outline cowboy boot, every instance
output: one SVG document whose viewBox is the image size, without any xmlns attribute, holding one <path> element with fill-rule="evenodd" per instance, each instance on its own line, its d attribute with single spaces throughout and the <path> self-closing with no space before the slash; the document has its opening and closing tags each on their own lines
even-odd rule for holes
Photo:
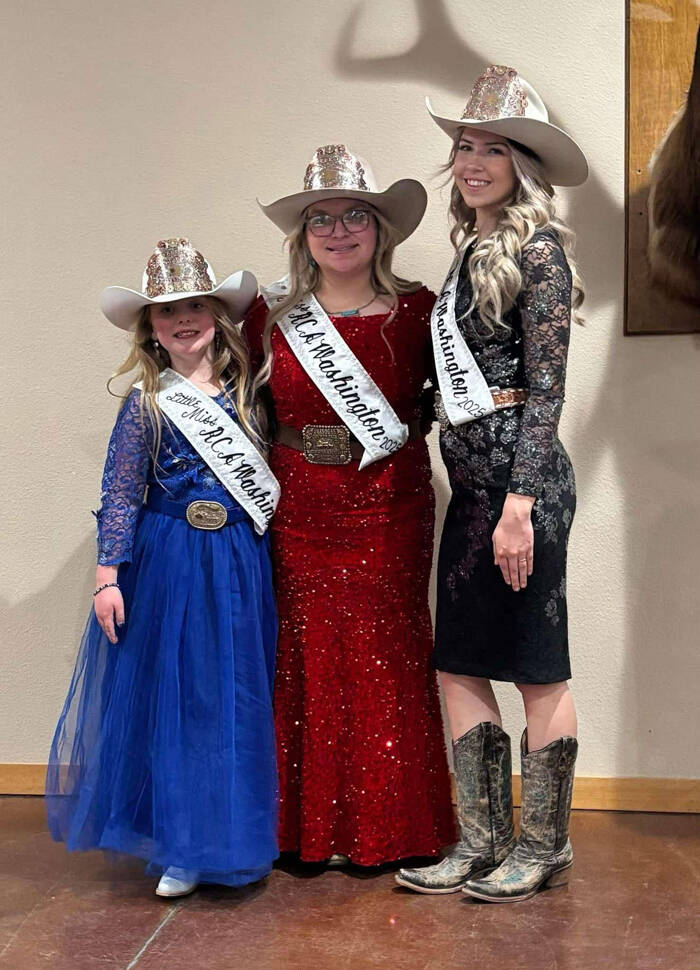
<svg viewBox="0 0 700 970">
<path fill-rule="evenodd" d="M 510 739 L 497 724 L 483 721 L 453 743 L 454 767 L 457 790 L 457 812 L 461 838 L 440 863 L 419 869 L 400 869 L 395 878 L 399 885 L 422 893 L 443 894 L 458 892 L 470 878 L 490 871 L 503 860 L 514 844 Z"/>
<path fill-rule="evenodd" d="M 514 849 L 500 866 L 485 877 L 470 879 L 462 890 L 467 894 L 481 900 L 497 902 L 511 902 L 530 898 L 541 888 L 563 885 L 568 882 L 573 855 L 569 837 L 569 824 L 575 764 L 578 747 L 576 738 L 565 736 L 534 752 L 527 752 L 527 730 L 521 740 L 522 801 L 520 833 Z"/>
</svg>

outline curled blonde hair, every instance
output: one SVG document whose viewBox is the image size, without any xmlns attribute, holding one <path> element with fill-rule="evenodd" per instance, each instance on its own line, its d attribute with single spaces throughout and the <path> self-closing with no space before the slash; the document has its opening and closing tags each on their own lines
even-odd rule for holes
<svg viewBox="0 0 700 970">
<path fill-rule="evenodd" d="M 222 301 L 215 297 L 207 296 L 202 298 L 210 305 L 216 326 L 214 342 L 215 355 L 212 365 L 213 380 L 220 383 L 226 397 L 235 408 L 239 422 L 247 435 L 261 452 L 265 451 L 267 424 L 264 408 L 255 400 L 253 381 L 247 348 L 237 325 L 232 322 Z M 140 310 L 129 355 L 107 382 L 108 393 L 126 400 L 137 382 L 143 382 L 139 403 L 141 422 L 145 429 L 147 420 L 153 433 L 152 455 L 155 464 L 161 443 L 163 415 L 158 405 L 157 397 L 160 373 L 171 364 L 167 350 L 155 342 L 150 317 L 150 305 Z M 136 370 L 125 394 L 115 394 L 110 385 L 116 378 Z"/>
<path fill-rule="evenodd" d="M 522 286 L 521 262 L 522 248 L 538 230 L 550 229 L 555 232 L 564 250 L 572 275 L 572 319 L 578 324 L 584 323 L 578 311 L 584 299 L 583 282 L 573 256 L 575 234 L 556 214 L 553 188 L 547 179 L 539 159 L 524 148 L 509 141 L 508 145 L 517 181 L 514 197 L 502 208 L 495 230 L 475 246 L 468 263 L 473 293 L 467 316 L 477 309 L 481 320 L 493 331 L 499 328 L 509 328 L 502 318 L 514 305 Z M 476 211 L 466 205 L 457 185 L 453 182 L 451 190 L 449 213 L 453 223 L 449 237 L 456 251 L 474 234 L 476 226 Z M 462 131 L 454 140 L 449 159 L 442 172 L 452 172 Z"/>
<path fill-rule="evenodd" d="M 271 339 L 274 326 L 291 308 L 317 289 L 321 279 L 321 274 L 308 249 L 305 237 L 305 214 L 302 215 L 298 223 L 284 241 L 288 249 L 289 269 L 289 293 L 269 309 L 263 333 L 264 359 L 253 385 L 256 390 L 268 381 L 272 370 L 273 358 Z M 368 205 L 377 224 L 377 241 L 372 261 L 370 282 L 377 294 L 389 296 L 392 306 L 391 312 L 381 326 L 381 335 L 392 351 L 384 335 L 384 329 L 395 317 L 398 307 L 398 294 L 413 292 L 422 286 L 420 282 L 404 280 L 393 273 L 392 268 L 394 250 L 401 240 L 395 228 L 377 209 Z"/>
</svg>

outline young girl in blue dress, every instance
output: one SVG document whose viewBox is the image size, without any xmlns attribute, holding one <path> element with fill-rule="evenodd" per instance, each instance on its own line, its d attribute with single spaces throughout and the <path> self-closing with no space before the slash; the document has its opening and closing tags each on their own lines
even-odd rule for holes
<svg viewBox="0 0 700 970">
<path fill-rule="evenodd" d="M 254 276 L 243 270 L 217 286 L 209 265 L 185 238 L 160 241 L 144 272 L 143 292 L 112 286 L 102 293 L 101 308 L 111 323 L 134 333 L 131 352 L 117 374 L 136 372 L 109 441 L 98 521 L 98 561 L 94 599 L 68 695 L 53 740 L 47 779 L 47 802 L 50 833 L 70 850 L 101 848 L 142 858 L 160 879 L 156 892 L 164 896 L 184 895 L 203 881 L 239 886 L 265 877 L 276 857 L 276 778 L 271 694 L 277 628 L 266 527 L 278 498 L 278 486 L 263 458 L 265 421 L 261 406 L 252 399 L 248 358 L 237 325 L 258 291 Z"/>
</svg>

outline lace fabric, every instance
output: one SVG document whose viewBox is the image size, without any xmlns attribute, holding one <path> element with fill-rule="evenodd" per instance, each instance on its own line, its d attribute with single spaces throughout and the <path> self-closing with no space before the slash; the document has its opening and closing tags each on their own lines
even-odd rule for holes
<svg viewBox="0 0 700 970">
<path fill-rule="evenodd" d="M 98 531 L 98 565 L 116 565 L 123 561 L 130 561 L 137 518 L 143 499 L 151 468 L 152 433 L 146 427 L 147 419 L 142 420 L 139 407 L 140 392 L 135 391 L 130 394 L 119 413 L 109 441 L 101 488 L 101 506 L 97 513 Z"/>
<path fill-rule="evenodd" d="M 576 507 L 575 480 L 571 462 L 556 433 L 563 402 L 570 319 L 571 275 L 562 246 L 552 232 L 538 232 L 522 250 L 522 289 L 515 304 L 504 320 L 508 327 L 487 328 L 476 314 L 466 317 L 472 294 L 467 268 L 462 273 L 457 293 L 458 324 L 490 386 L 529 388 L 526 406 L 507 408 L 456 428 L 442 422 L 441 447 L 453 492 L 444 523 L 438 565 L 435 666 L 442 671 L 519 683 L 554 683 L 570 679 L 566 589 L 567 542 Z M 534 533 L 534 570 L 526 589 L 514 594 L 493 562 L 492 535 L 502 515 L 506 491 L 536 496 L 531 515 Z"/>
<path fill-rule="evenodd" d="M 529 390 L 528 400 L 523 409 L 511 476 L 510 491 L 526 494 L 539 494 L 550 463 L 563 403 L 569 340 L 572 281 L 571 273 L 562 246 L 549 235 L 541 235 L 524 248 L 521 268 L 523 283 L 518 305 L 523 336 L 523 353 L 526 384 Z"/>
<path fill-rule="evenodd" d="M 99 528 L 100 562 L 117 563 L 125 615 L 117 630 L 118 644 L 109 643 L 91 607 L 68 693 L 54 736 L 47 769 L 46 804 L 50 835 L 71 850 L 100 849 L 146 861 L 148 872 L 158 876 L 170 866 L 196 870 L 201 881 L 240 887 L 266 876 L 277 854 L 277 790 L 272 694 L 277 628 L 268 535 L 258 536 L 247 516 L 216 530 L 194 529 L 183 519 L 140 507 L 145 486 L 163 489 L 177 501 L 206 496 L 233 503 L 183 437 L 164 422 L 156 479 L 150 455 L 150 435 L 141 425 L 138 391 L 120 409 L 108 450 Z"/>
<path fill-rule="evenodd" d="M 505 326 L 493 330 L 482 322 L 477 312 L 467 316 L 472 294 L 467 259 L 462 265 L 456 300 L 456 315 L 461 329 L 489 386 L 528 388 L 530 397 L 524 407 L 504 410 L 457 428 L 443 426 L 442 445 L 448 467 L 459 466 L 459 479 L 506 487 L 508 491 L 537 496 L 541 493 L 558 443 L 557 430 L 563 403 L 570 321 L 571 273 L 562 247 L 554 235 L 548 232 L 539 232 L 523 248 L 521 264 L 522 288 L 516 304 L 504 317 Z"/>
<path fill-rule="evenodd" d="M 206 499 L 229 505 L 236 504 L 234 499 L 199 456 L 181 432 L 164 418 L 156 468 L 152 458 L 154 433 L 147 415 L 141 416 L 139 404 L 140 392 L 134 389 L 121 408 L 109 441 L 102 481 L 101 506 L 97 513 L 98 565 L 114 565 L 131 560 L 137 523 L 147 486 L 165 490 L 170 499 L 183 502 Z M 220 394 L 214 400 L 235 419 L 235 408 L 224 395 Z"/>
</svg>

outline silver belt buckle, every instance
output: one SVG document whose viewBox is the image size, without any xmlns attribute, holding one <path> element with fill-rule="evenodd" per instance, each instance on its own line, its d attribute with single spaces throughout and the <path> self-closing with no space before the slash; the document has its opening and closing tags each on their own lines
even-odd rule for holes
<svg viewBox="0 0 700 970">
<path fill-rule="evenodd" d="M 189 524 L 198 529 L 214 531 L 219 529 L 226 524 L 228 515 L 226 508 L 220 503 L 215 501 L 201 500 L 191 502 L 187 507 L 186 512 L 186 517 Z"/>
<path fill-rule="evenodd" d="M 349 429 L 343 425 L 330 426 L 314 425 L 307 425 L 302 428 L 303 452 L 306 459 L 310 463 L 326 465 L 346 465 L 351 461 L 350 438 Z"/>
</svg>

